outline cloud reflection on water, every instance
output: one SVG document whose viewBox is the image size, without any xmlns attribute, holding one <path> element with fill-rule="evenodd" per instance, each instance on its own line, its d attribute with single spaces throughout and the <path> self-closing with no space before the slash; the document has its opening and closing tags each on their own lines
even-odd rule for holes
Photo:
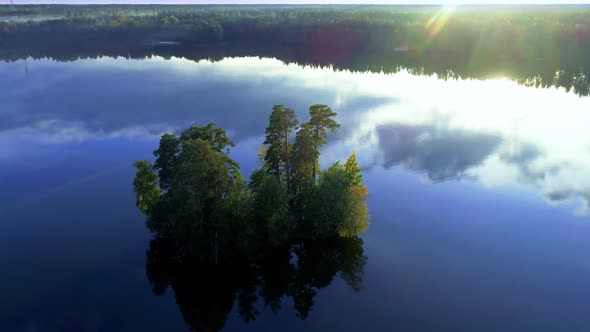
<svg viewBox="0 0 590 332">
<path fill-rule="evenodd" d="M 227 129 L 237 142 L 253 140 L 264 132 L 267 116 L 273 104 L 282 103 L 294 108 L 303 122 L 307 117 L 307 107 L 313 103 L 329 103 L 338 113 L 343 128 L 330 142 L 323 156 L 342 158 L 352 151 L 361 153 L 364 164 L 387 168 L 397 166 L 421 174 L 431 182 L 465 179 L 473 179 L 488 187 L 518 183 L 532 186 L 544 199 L 553 204 L 579 199 L 584 203 L 578 212 L 587 213 L 590 199 L 590 132 L 586 129 L 590 119 L 589 100 L 561 90 L 523 87 L 504 79 L 487 81 L 465 80 L 440 80 L 435 77 L 413 76 L 405 72 L 389 75 L 366 73 L 335 72 L 331 70 L 287 65 L 272 59 L 245 58 L 227 59 L 217 62 L 154 58 L 143 60 L 103 59 L 61 63 L 48 60 L 29 61 L 29 76 L 18 75 L 18 63 L 0 63 L 0 148 L 5 158 L 18 158 L 18 142 L 29 141 L 44 144 L 128 136 L 134 139 L 156 139 L 161 132 L 181 129 L 192 124 L 214 122 Z"/>
</svg>

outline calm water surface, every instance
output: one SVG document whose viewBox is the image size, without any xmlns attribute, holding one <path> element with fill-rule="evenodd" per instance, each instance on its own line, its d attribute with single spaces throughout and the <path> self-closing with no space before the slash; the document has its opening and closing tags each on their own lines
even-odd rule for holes
<svg viewBox="0 0 590 332">
<path fill-rule="evenodd" d="M 363 167 L 370 198 L 371 227 L 363 236 L 366 263 L 361 290 L 352 290 L 338 274 L 315 294 L 307 319 L 299 319 L 291 298 L 285 296 L 276 314 L 259 301 L 254 321 L 244 322 L 236 305 L 227 316 L 224 331 L 362 331 L 590 331 L 590 130 L 590 100 L 561 90 L 520 87 L 506 79 L 487 81 L 451 80 L 412 76 L 403 72 L 393 75 L 351 73 L 287 65 L 273 59 L 239 58 L 214 62 L 156 58 L 143 60 L 107 59 L 66 62 L 43 60 L 0 64 L 0 300 L 0 331 L 187 331 L 187 320 L 194 320 L 190 308 L 179 308 L 176 292 L 170 288 L 161 296 L 155 295 L 146 275 L 146 252 L 151 238 L 135 205 L 132 161 L 150 157 L 161 133 L 213 121 L 228 131 L 238 145 L 232 153 L 246 177 L 257 165 L 257 154 L 272 105 L 282 103 L 295 109 L 301 122 L 307 119 L 307 106 L 324 102 L 337 111 L 342 128 L 330 140 L 321 155 L 324 166 L 355 151 Z"/>
</svg>

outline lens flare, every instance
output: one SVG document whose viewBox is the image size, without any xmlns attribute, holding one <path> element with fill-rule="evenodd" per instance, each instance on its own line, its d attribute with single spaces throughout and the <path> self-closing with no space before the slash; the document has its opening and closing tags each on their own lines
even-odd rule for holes
<svg viewBox="0 0 590 332">
<path fill-rule="evenodd" d="M 428 32 L 428 42 L 432 41 L 442 30 L 449 21 L 456 8 L 456 5 L 445 5 L 426 23 L 425 27 Z"/>
</svg>

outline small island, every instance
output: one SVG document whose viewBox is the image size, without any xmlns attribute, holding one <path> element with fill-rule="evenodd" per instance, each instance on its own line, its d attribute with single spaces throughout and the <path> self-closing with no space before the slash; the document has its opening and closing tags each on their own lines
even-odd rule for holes
<svg viewBox="0 0 590 332">
<path fill-rule="evenodd" d="M 150 231 L 162 236 L 174 237 L 191 254 L 205 255 L 218 262 L 223 251 L 252 250 L 261 246 L 278 246 L 308 240 L 321 240 L 339 237 L 355 238 L 367 229 L 369 217 L 366 202 L 368 191 L 362 183 L 362 175 L 354 153 L 343 163 L 337 161 L 323 171 L 319 166 L 320 148 L 325 144 L 329 133 L 337 130 L 340 126 L 335 120 L 336 113 L 328 106 L 316 104 L 309 108 L 310 120 L 300 124 L 293 110 L 282 105 L 275 105 L 269 118 L 264 144 L 259 153 L 262 167 L 254 171 L 247 183 L 243 178 L 237 162 L 229 157 L 230 149 L 235 146 L 225 131 L 214 124 L 189 127 L 178 136 L 171 134 L 162 135 L 158 149 L 154 151 L 155 164 L 143 159 L 134 163 L 137 171 L 134 183 L 138 207 L 147 217 L 146 224 Z"/>
<path fill-rule="evenodd" d="M 362 175 L 354 154 L 343 164 L 337 161 L 323 171 L 319 166 L 320 147 L 325 144 L 329 133 L 337 130 L 340 126 L 333 118 L 337 115 L 326 105 L 311 105 L 309 122 L 299 124 L 293 110 L 282 105 L 275 105 L 270 116 L 264 143 L 259 153 L 261 167 L 253 172 L 248 183 L 243 179 L 237 162 L 229 157 L 230 149 L 235 146 L 225 131 L 214 124 L 190 127 L 179 135 L 163 134 L 155 152 L 155 163 L 143 160 L 133 163 L 137 170 L 134 186 L 137 197 L 136 205 L 147 216 L 146 225 L 154 235 L 147 252 L 146 273 L 156 295 L 163 295 L 166 289 L 171 288 L 184 319 L 194 331 L 220 331 L 233 307 L 237 306 L 239 316 L 246 322 L 254 321 L 261 312 L 258 308 L 261 304 L 275 313 L 281 309 L 283 298 L 292 298 L 294 315 L 305 320 L 314 305 L 314 298 L 321 289 L 330 285 L 337 275 L 353 290 L 361 290 L 363 273 L 367 258 L 363 252 L 363 242 L 358 236 L 368 228 L 367 188 L 362 185 Z"/>
</svg>

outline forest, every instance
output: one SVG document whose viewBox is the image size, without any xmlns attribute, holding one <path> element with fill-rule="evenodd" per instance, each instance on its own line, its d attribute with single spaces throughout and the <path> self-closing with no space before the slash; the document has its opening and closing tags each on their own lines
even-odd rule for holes
<svg viewBox="0 0 590 332">
<path fill-rule="evenodd" d="M 533 7 L 464 7 L 392 6 L 149 6 L 19 6 L 19 10 L 35 11 L 44 14 L 59 15 L 62 19 L 22 22 L 0 21 L 0 60 L 13 61 L 29 57 L 37 58 L 48 57 L 60 60 L 105 56 L 120 56 L 138 58 L 154 55 L 186 57 L 190 59 L 217 58 L 228 56 L 256 56 L 275 57 L 286 62 L 333 67 L 340 70 L 390 72 L 406 69 L 415 74 L 429 75 L 436 74 L 443 78 L 476 78 L 481 79 L 505 76 L 527 85 L 564 87 L 588 96 L 590 89 L 590 10 L 587 6 Z"/>
</svg>

